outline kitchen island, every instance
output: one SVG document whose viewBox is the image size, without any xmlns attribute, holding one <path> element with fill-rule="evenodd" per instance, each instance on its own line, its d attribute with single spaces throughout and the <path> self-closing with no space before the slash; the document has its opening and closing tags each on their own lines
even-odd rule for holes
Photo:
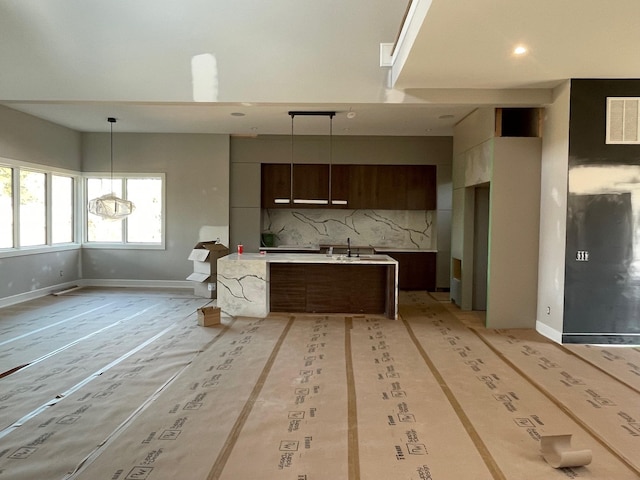
<svg viewBox="0 0 640 480">
<path fill-rule="evenodd" d="M 349 313 L 382 314 L 394 320 L 398 317 L 398 262 L 387 255 L 366 255 L 356 256 L 315 254 L 311 253 L 269 254 L 248 253 L 239 255 L 234 254 L 218 259 L 217 270 L 217 303 L 224 313 L 233 316 L 264 317 L 270 312 Z"/>
</svg>

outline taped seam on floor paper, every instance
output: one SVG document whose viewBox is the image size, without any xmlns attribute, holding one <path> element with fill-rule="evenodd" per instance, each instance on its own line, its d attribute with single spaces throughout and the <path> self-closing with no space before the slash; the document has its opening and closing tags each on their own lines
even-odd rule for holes
<svg viewBox="0 0 640 480">
<path fill-rule="evenodd" d="M 358 425 L 355 378 L 353 360 L 351 333 L 353 329 L 353 317 L 345 317 L 345 355 L 347 386 L 347 397 L 348 449 L 348 458 L 349 480 L 360 479 L 360 469 Z"/>
<path fill-rule="evenodd" d="M 174 324 L 165 329 L 112 362 L 90 375 L 80 382 L 55 397 L 46 402 L 42 405 L 21 418 L 11 425 L 0 432 L 0 439 L 5 437 L 19 427 L 25 422 L 33 418 L 84 386 L 110 369 L 128 358 L 170 331 L 174 329 Z"/>
<path fill-rule="evenodd" d="M 238 437 L 264 385 L 279 352 L 295 320 L 295 316 L 291 316 L 276 343 L 250 395 L 231 430 L 207 477 L 208 480 L 213 480 L 219 478 L 234 447 Z"/>
<path fill-rule="evenodd" d="M 145 313 L 155 306 L 150 306 L 141 311 L 120 320 L 95 331 L 80 338 L 46 354 L 30 362 L 24 369 L 29 368 L 63 351 L 67 350 L 83 341 L 95 336 L 122 323 L 132 319 Z"/>
<path fill-rule="evenodd" d="M 156 391 L 151 395 L 133 412 L 102 442 L 84 459 L 80 463 L 75 470 L 64 477 L 64 480 L 70 480 L 75 478 L 103 452 L 121 433 L 125 431 L 134 420 L 157 399 L 164 390 L 170 385 L 188 368 L 192 365 L 194 359 L 219 340 L 229 328 L 228 324 L 207 344 L 194 354 L 192 360 L 187 363 L 179 370 L 173 373 L 171 377 L 156 389 Z M 231 324 L 235 321 L 234 319 Z"/>
<path fill-rule="evenodd" d="M 110 302 L 110 303 L 103 305 L 97 307 L 92 309 L 67 318 L 63 320 L 36 329 L 12 338 L 0 342 L 0 346 L 16 341 L 47 329 L 51 328 L 78 318 L 79 317 L 89 314 L 113 304 L 114 302 Z"/>
<path fill-rule="evenodd" d="M 579 467 L 590 464 L 592 460 L 592 451 L 587 449 L 583 450 L 571 450 L 571 434 L 563 434 L 561 435 L 542 435 L 540 439 L 540 449 L 545 461 L 554 468 Z"/>
</svg>

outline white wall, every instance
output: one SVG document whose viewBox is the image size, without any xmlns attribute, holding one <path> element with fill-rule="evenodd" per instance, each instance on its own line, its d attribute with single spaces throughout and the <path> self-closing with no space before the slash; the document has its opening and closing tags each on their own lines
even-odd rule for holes
<svg viewBox="0 0 640 480">
<path fill-rule="evenodd" d="M 539 253 L 537 320 L 536 328 L 539 332 L 560 343 L 563 329 L 564 289 L 564 273 L 566 238 L 566 225 L 569 137 L 570 95 L 570 80 L 554 89 L 554 102 L 545 109 L 542 150 Z"/>
</svg>

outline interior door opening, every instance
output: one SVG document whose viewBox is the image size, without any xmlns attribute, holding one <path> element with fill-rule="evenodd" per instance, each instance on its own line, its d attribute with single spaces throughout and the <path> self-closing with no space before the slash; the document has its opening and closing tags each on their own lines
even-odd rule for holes
<svg viewBox="0 0 640 480">
<path fill-rule="evenodd" d="M 475 187 L 474 218 L 473 269 L 472 310 L 486 311 L 487 307 L 488 248 L 489 234 L 489 214 L 490 188 L 488 184 Z"/>
</svg>

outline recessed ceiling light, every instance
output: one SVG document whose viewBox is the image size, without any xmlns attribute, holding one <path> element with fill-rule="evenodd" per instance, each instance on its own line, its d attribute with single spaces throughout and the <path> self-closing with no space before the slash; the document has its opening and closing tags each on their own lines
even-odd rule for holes
<svg viewBox="0 0 640 480">
<path fill-rule="evenodd" d="M 519 45 L 514 48 L 513 53 L 514 55 L 519 56 L 525 55 L 528 51 L 528 50 L 525 46 L 521 45 Z"/>
<path fill-rule="evenodd" d="M 241 117 L 246 115 L 245 114 L 241 112 L 233 112 L 232 111 L 231 116 Z"/>
</svg>

